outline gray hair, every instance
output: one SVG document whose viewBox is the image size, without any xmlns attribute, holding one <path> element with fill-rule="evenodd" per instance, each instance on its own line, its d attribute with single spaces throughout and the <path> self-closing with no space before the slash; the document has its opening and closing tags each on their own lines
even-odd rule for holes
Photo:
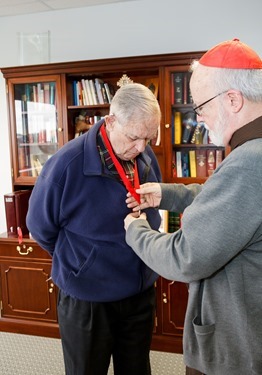
<svg viewBox="0 0 262 375">
<path fill-rule="evenodd" d="M 112 100 L 110 107 L 110 114 L 114 114 L 123 126 L 131 122 L 147 122 L 153 118 L 156 122 L 160 123 L 161 115 L 160 107 L 158 102 L 155 96 L 151 90 L 144 85 L 139 83 L 131 83 L 124 85 L 118 89 Z"/>
<path fill-rule="evenodd" d="M 222 68 L 208 67 L 201 65 L 198 61 L 194 61 L 191 65 L 190 70 L 193 71 L 199 66 L 203 67 L 207 69 L 212 69 L 212 73 L 213 83 L 215 89 L 218 93 L 226 90 L 233 89 L 240 91 L 244 97 L 248 100 L 252 102 L 262 102 L 262 69 L 234 69 Z"/>
</svg>

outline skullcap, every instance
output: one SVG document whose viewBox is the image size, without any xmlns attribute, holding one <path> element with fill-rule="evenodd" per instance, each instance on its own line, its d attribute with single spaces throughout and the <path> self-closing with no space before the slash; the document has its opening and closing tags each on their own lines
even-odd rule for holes
<svg viewBox="0 0 262 375">
<path fill-rule="evenodd" d="M 235 38 L 235 39 L 228 41 L 223 42 L 215 46 L 208 51 L 200 58 L 199 63 L 205 66 L 212 67 L 234 69 L 262 69 L 262 61 L 258 54 L 246 44 L 242 43 L 239 39 Z"/>
</svg>

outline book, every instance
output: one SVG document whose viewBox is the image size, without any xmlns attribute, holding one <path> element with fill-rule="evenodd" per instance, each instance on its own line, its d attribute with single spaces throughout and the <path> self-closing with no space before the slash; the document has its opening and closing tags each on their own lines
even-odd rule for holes
<svg viewBox="0 0 262 375">
<path fill-rule="evenodd" d="M 206 129 L 204 125 L 203 125 L 200 130 L 202 137 L 202 144 L 207 144 L 211 143 L 209 141 L 209 133 L 207 129 Z"/>
<path fill-rule="evenodd" d="M 197 149 L 196 152 L 196 169 L 197 177 L 206 177 L 207 175 L 207 161 L 206 150 L 204 149 Z"/>
<path fill-rule="evenodd" d="M 94 101 L 92 95 L 90 83 L 88 79 L 86 79 L 84 80 L 85 88 L 85 93 L 86 91 L 88 105 L 93 105 L 94 103 Z"/>
<path fill-rule="evenodd" d="M 182 151 L 181 154 L 182 171 L 182 177 L 188 177 L 190 176 L 189 169 L 189 155 L 187 151 Z"/>
<path fill-rule="evenodd" d="M 189 104 L 193 104 L 193 100 L 192 95 L 190 88 L 190 85 L 189 85 L 192 73 L 190 72 L 185 73 L 187 74 L 188 80 L 188 94 L 187 103 Z"/>
<path fill-rule="evenodd" d="M 77 89 L 77 82 L 75 79 L 72 83 L 73 99 L 73 105 L 76 105 L 74 106 L 78 105 Z M 51 99 L 50 100 L 51 102 Z"/>
<path fill-rule="evenodd" d="M 91 91 L 92 99 L 94 105 L 95 105 L 99 104 L 98 97 L 96 89 L 94 80 L 90 79 L 89 82 L 90 87 Z"/>
<path fill-rule="evenodd" d="M 102 86 L 101 84 L 101 90 L 103 98 L 103 100 L 104 104 L 105 104 L 109 103 L 108 98 L 107 96 L 104 81 Z"/>
<path fill-rule="evenodd" d="M 96 78 L 95 79 L 95 86 L 97 94 L 98 100 L 98 104 L 104 104 L 105 102 L 103 97 L 102 88 L 104 85 L 104 83 L 102 79 Z"/>
<path fill-rule="evenodd" d="M 182 164 L 181 151 L 177 151 L 176 154 L 176 167 L 177 177 L 182 177 Z"/>
<path fill-rule="evenodd" d="M 214 173 L 215 169 L 215 151 L 210 149 L 208 149 L 207 151 L 206 149 L 207 157 L 207 176 L 211 176 Z"/>
<path fill-rule="evenodd" d="M 216 168 L 220 165 L 223 159 L 223 150 L 221 149 L 216 149 L 215 157 L 216 163 Z"/>
<path fill-rule="evenodd" d="M 168 232 L 171 233 L 172 233 L 180 229 L 181 225 L 181 218 L 180 213 L 174 212 L 168 212 Z"/>
<path fill-rule="evenodd" d="M 83 104 L 86 105 L 90 105 L 89 99 L 87 91 L 87 88 L 85 83 L 85 79 L 83 78 L 81 79 L 81 83 L 83 94 Z"/>
<path fill-rule="evenodd" d="M 183 104 L 183 73 L 179 72 L 175 72 L 177 73 L 173 73 L 174 89 L 174 101 L 173 99 L 174 104 Z"/>
<path fill-rule="evenodd" d="M 177 111 L 176 110 L 174 117 L 174 127 L 173 125 L 174 131 L 174 144 L 181 144 L 182 132 L 182 116 L 181 112 Z"/>
<path fill-rule="evenodd" d="M 182 143 L 185 144 L 190 143 L 197 123 L 196 120 L 196 116 L 194 112 L 192 111 L 188 111 L 183 115 L 182 122 Z"/>
<path fill-rule="evenodd" d="M 21 126 L 22 134 L 22 141 L 23 143 L 27 143 L 29 142 L 28 123 L 28 110 L 27 106 L 26 95 L 22 95 L 21 106 L 21 112 L 22 128 Z"/>
<path fill-rule="evenodd" d="M 108 101 L 108 103 L 111 103 L 112 99 L 114 95 L 114 90 L 112 86 L 113 85 L 108 84 L 110 83 L 105 82 L 104 85 L 106 94 Z"/>
<path fill-rule="evenodd" d="M 37 94 L 38 102 L 40 103 L 44 103 L 44 90 L 42 84 L 43 83 L 37 83 Z"/>
<path fill-rule="evenodd" d="M 18 231 L 20 227 L 23 234 L 28 234 L 29 232 L 26 226 L 26 215 L 27 215 L 29 199 L 31 194 L 31 190 L 20 190 L 4 195 L 4 200 L 6 217 L 7 233 L 10 235 L 17 235 Z"/>
<path fill-rule="evenodd" d="M 188 88 L 189 90 L 188 81 L 188 77 L 187 73 L 184 73 L 183 76 L 183 104 L 188 104 Z"/>
<path fill-rule="evenodd" d="M 80 81 L 78 81 L 77 84 L 77 89 L 78 101 L 78 105 L 80 105 L 80 106 L 84 104 L 83 102 L 83 98 L 84 92 L 83 94 L 83 89 L 82 85 Z"/>
<path fill-rule="evenodd" d="M 177 173 L 176 158 L 176 154 L 177 153 L 173 152 L 172 157 L 172 175 L 173 177 L 177 177 Z"/>
<path fill-rule="evenodd" d="M 55 84 L 56 86 L 55 82 L 51 82 L 49 83 L 50 87 L 50 104 L 54 104 L 52 105 L 56 104 L 56 89 Z"/>
<path fill-rule="evenodd" d="M 196 166 L 196 154 L 195 150 L 189 150 L 189 165 L 190 173 L 190 177 L 197 177 Z"/>
<path fill-rule="evenodd" d="M 49 83 L 44 83 L 43 96 L 44 94 L 44 103 L 49 104 L 50 102 L 50 90 Z"/>
</svg>

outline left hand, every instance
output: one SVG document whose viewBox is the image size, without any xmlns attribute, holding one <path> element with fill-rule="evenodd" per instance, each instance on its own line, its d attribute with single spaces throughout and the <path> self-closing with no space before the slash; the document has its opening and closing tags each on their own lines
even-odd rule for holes
<svg viewBox="0 0 262 375">
<path fill-rule="evenodd" d="M 146 220 L 147 218 L 146 213 L 144 213 L 144 212 L 139 215 L 138 215 L 137 211 L 136 213 L 132 213 L 128 214 L 124 220 L 124 224 L 125 230 L 127 230 L 130 224 L 134 221 L 138 219 L 141 219 Z"/>
</svg>

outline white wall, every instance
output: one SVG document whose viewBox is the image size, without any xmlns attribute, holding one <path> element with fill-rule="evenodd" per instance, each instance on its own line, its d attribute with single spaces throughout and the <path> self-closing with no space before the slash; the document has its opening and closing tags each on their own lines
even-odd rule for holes
<svg viewBox="0 0 262 375">
<path fill-rule="evenodd" d="M 201 0 L 197 1 L 189 0 L 139 0 L 128 2 L 49 12 L 20 16 L 0 18 L 0 67 L 19 65 L 17 32 L 38 33 L 49 30 L 51 35 L 51 62 L 86 60 L 90 59 L 139 55 L 205 50 L 222 41 L 236 37 L 251 46 L 262 56 L 262 28 L 261 24 L 262 0 L 222 0 L 214 2 L 209 0 Z M 0 174 L 1 178 L 0 189 L 0 232 L 6 231 L 3 197 L 5 193 L 11 192 L 11 175 L 9 157 L 9 142 L 4 79 L 0 74 Z"/>
</svg>

